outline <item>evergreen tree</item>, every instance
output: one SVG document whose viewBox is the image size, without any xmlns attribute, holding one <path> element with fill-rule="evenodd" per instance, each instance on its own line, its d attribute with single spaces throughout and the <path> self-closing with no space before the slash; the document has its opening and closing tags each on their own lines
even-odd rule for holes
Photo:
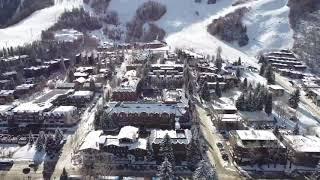
<svg viewBox="0 0 320 180">
<path fill-rule="evenodd" d="M 150 143 L 147 143 L 147 147 L 146 147 L 148 152 L 147 153 L 147 159 L 148 161 L 152 161 L 154 159 L 152 147 L 151 147 Z"/>
<path fill-rule="evenodd" d="M 219 81 L 216 82 L 215 92 L 217 97 L 220 98 L 222 96 L 222 92 L 220 86 Z"/>
<path fill-rule="evenodd" d="M 238 98 L 236 101 L 236 108 L 241 111 L 244 111 L 246 109 L 245 104 L 245 98 L 243 92 Z"/>
<path fill-rule="evenodd" d="M 68 80 L 69 82 L 73 82 L 75 78 L 74 76 L 74 72 L 71 70 L 69 70 L 68 73 Z"/>
<path fill-rule="evenodd" d="M 260 70 L 259 75 L 264 76 L 266 67 L 266 65 L 267 64 L 263 63 L 260 68 Z"/>
<path fill-rule="evenodd" d="M 62 174 L 60 176 L 60 180 L 68 180 L 68 174 L 65 168 L 63 168 Z"/>
<path fill-rule="evenodd" d="M 159 166 L 157 175 L 160 179 L 161 180 L 173 180 L 174 178 L 174 174 L 172 165 L 166 156 L 165 158 L 161 165 Z"/>
<path fill-rule="evenodd" d="M 273 132 L 277 137 L 279 134 L 279 127 L 280 126 L 276 125 L 273 131 Z"/>
<path fill-rule="evenodd" d="M 40 130 L 39 135 L 36 142 L 36 149 L 37 151 L 41 151 L 44 149 L 45 143 L 45 138 L 46 140 L 45 135 L 45 134 L 42 130 L 41 132 Z"/>
<path fill-rule="evenodd" d="M 265 64 L 266 62 L 264 55 L 260 55 L 259 58 L 258 64 L 259 63 Z"/>
<path fill-rule="evenodd" d="M 300 91 L 301 90 L 297 89 L 293 92 L 294 93 L 290 95 L 289 102 L 289 106 L 295 109 L 297 109 L 299 105 L 300 99 Z"/>
<path fill-rule="evenodd" d="M 297 122 L 294 128 L 293 133 L 295 135 L 299 135 L 300 131 L 299 125 Z"/>
<path fill-rule="evenodd" d="M 211 100 L 210 92 L 209 89 L 208 84 L 206 81 L 203 85 L 201 93 L 201 98 L 208 102 Z"/>
<path fill-rule="evenodd" d="M 218 47 L 217 49 L 217 53 L 216 58 L 215 65 L 219 73 L 221 71 L 223 59 L 222 61 L 221 53 L 222 51 L 221 47 Z"/>
<path fill-rule="evenodd" d="M 236 72 L 236 76 L 239 80 L 241 76 L 241 73 L 240 68 L 237 68 Z"/>
<path fill-rule="evenodd" d="M 251 90 L 248 94 L 247 103 L 246 101 L 247 107 L 247 109 L 246 110 L 251 112 L 255 111 L 254 98 L 252 93 Z"/>
<path fill-rule="evenodd" d="M 192 95 L 193 93 L 193 87 L 192 82 L 189 82 L 188 87 L 189 94 Z"/>
<path fill-rule="evenodd" d="M 273 69 L 271 65 L 268 65 L 266 68 L 264 76 L 267 80 L 268 84 L 274 84 L 275 82 L 275 75 L 273 71 Z"/>
<path fill-rule="evenodd" d="M 241 85 L 241 89 L 244 90 L 246 90 L 248 86 L 247 78 L 245 78 L 242 83 Z"/>
<path fill-rule="evenodd" d="M 172 141 L 169 135 L 167 134 L 166 134 L 163 139 L 160 145 L 160 150 L 159 150 L 161 157 L 162 155 L 163 161 L 165 158 L 169 158 L 168 159 L 173 166 L 174 166 L 175 162 L 175 159 L 172 145 Z"/>
<path fill-rule="evenodd" d="M 193 180 L 217 180 L 216 173 L 215 169 L 207 162 L 204 160 L 202 160 L 198 165 L 197 169 L 194 171 L 193 176 Z"/>
<path fill-rule="evenodd" d="M 61 56 L 60 63 L 60 67 L 62 71 L 62 72 L 66 72 L 67 70 L 64 62 L 64 58 L 62 57 Z"/>
<path fill-rule="evenodd" d="M 54 138 L 54 140 L 56 144 L 60 144 L 64 137 L 63 134 L 64 133 L 60 130 L 62 129 L 57 128 L 55 131 Z"/>
<path fill-rule="evenodd" d="M 95 82 L 93 78 L 90 79 L 90 84 L 89 85 L 90 91 L 95 92 L 96 88 Z"/>
<path fill-rule="evenodd" d="M 198 148 L 199 147 L 199 143 L 196 139 L 196 138 L 193 137 L 191 140 L 191 142 L 187 145 L 186 150 L 186 155 L 187 161 L 189 165 L 191 168 L 192 169 L 199 161 L 200 163 L 201 158 L 201 154 Z"/>
<path fill-rule="evenodd" d="M 30 130 L 28 138 L 28 142 L 31 146 L 34 142 L 34 138 L 32 133 Z"/>
<path fill-rule="evenodd" d="M 45 139 L 45 150 L 48 154 L 48 152 L 52 152 L 55 148 L 55 143 L 54 138 L 50 133 Z"/>
<path fill-rule="evenodd" d="M 138 97 L 142 94 L 143 88 L 143 80 L 140 80 L 137 85 L 136 88 L 136 93 Z"/>
<path fill-rule="evenodd" d="M 264 93 L 260 91 L 257 95 L 256 98 L 256 110 L 261 111 L 263 110 L 264 104 L 265 100 L 264 102 L 265 96 L 264 98 Z"/>
<path fill-rule="evenodd" d="M 273 105 L 272 94 L 270 93 L 268 93 L 266 102 L 265 103 L 265 111 L 269 116 L 272 112 L 272 103 Z"/>
<path fill-rule="evenodd" d="M 320 178 L 320 161 L 319 161 L 313 173 L 312 174 L 310 179 L 313 180 L 319 180 Z"/>
<path fill-rule="evenodd" d="M 237 64 L 239 66 L 243 65 L 242 64 L 241 57 L 239 57 Z"/>
</svg>

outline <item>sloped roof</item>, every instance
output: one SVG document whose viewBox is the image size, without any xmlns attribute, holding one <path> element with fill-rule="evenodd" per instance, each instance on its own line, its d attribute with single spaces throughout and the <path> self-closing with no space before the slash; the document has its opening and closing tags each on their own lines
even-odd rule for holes
<svg viewBox="0 0 320 180">
<path fill-rule="evenodd" d="M 185 129 L 183 130 L 152 130 L 150 136 L 150 143 L 156 144 L 160 144 L 165 136 L 167 133 L 171 139 L 173 144 L 188 144 L 190 143 L 192 138 L 192 134 L 190 130 L 189 129 Z"/>
</svg>

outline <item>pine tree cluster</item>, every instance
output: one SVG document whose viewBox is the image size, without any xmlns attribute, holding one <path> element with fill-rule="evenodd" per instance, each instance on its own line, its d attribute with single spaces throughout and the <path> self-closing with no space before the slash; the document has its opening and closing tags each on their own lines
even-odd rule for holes
<svg viewBox="0 0 320 180">
<path fill-rule="evenodd" d="M 300 91 L 301 90 L 297 89 L 293 92 L 294 93 L 290 95 L 289 101 L 288 105 L 289 103 L 289 106 L 295 109 L 297 109 L 299 105 L 300 99 Z"/>
<path fill-rule="evenodd" d="M 164 161 L 167 158 L 171 164 L 172 165 L 174 166 L 175 164 L 175 158 L 172 145 L 172 141 L 169 135 L 167 134 L 166 134 L 160 145 L 160 153 Z"/>
<path fill-rule="evenodd" d="M 47 134 L 47 135 L 42 131 L 39 132 L 39 135 L 35 143 L 37 152 L 38 151 L 42 151 L 45 150 L 47 153 L 58 152 L 62 146 L 61 147 L 62 143 L 63 137 L 64 139 L 63 133 L 60 129 L 56 129 L 54 135 L 50 134 Z M 31 133 L 30 132 L 29 137 L 33 137 Z M 30 143 L 30 140 L 29 141 Z"/>
<path fill-rule="evenodd" d="M 242 82 L 243 91 L 242 93 L 236 101 L 236 106 L 238 110 L 243 111 L 251 111 L 249 112 L 257 111 L 262 111 L 265 107 L 265 111 L 270 112 L 270 104 L 271 106 L 271 112 L 272 110 L 272 96 L 265 87 L 258 83 L 254 90 L 250 84 L 248 88 L 246 85 L 244 85 L 247 81 L 244 80 L 243 84 Z"/>
</svg>

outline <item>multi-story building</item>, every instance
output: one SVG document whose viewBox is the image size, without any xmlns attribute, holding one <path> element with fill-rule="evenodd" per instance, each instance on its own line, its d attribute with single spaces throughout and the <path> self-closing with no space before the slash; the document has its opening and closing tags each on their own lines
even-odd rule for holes
<svg viewBox="0 0 320 180">
<path fill-rule="evenodd" d="M 277 163 L 285 163 L 285 155 L 286 149 L 284 145 L 279 141 L 272 131 L 266 130 L 235 130 L 230 132 L 229 140 L 233 150 L 233 155 L 236 160 L 240 164 L 245 162 L 256 163 L 260 163 L 260 164 L 272 162 Z"/>
<path fill-rule="evenodd" d="M 144 161 L 147 155 L 147 139 L 145 138 L 140 138 L 139 135 L 139 129 L 135 127 L 131 126 L 125 126 L 123 127 L 122 127 L 118 135 L 114 136 L 110 135 L 102 136 L 100 136 L 100 150 L 110 153 L 118 157 L 128 157 L 130 161 Z"/>
<path fill-rule="evenodd" d="M 284 135 L 283 137 L 283 141 L 282 141 L 287 148 L 288 150 L 288 157 L 292 163 L 293 163 L 298 166 L 305 166 L 314 167 L 317 165 L 320 160 L 320 138 L 316 136 L 291 135 Z"/>
<path fill-rule="evenodd" d="M 271 52 L 264 54 L 264 56 L 265 60 L 269 63 L 274 67 L 275 67 L 281 72 L 282 69 L 287 69 L 291 70 L 304 71 L 307 67 L 302 61 L 298 60 L 294 53 L 289 50 L 281 50 L 279 51 Z"/>
<path fill-rule="evenodd" d="M 43 123 L 44 127 L 49 128 L 62 127 L 66 127 L 75 125 L 78 121 L 80 119 L 79 114 L 76 107 L 74 106 L 60 106 L 48 112 L 41 114 L 45 117 L 43 117 L 44 121 Z"/>
<path fill-rule="evenodd" d="M 160 89 L 171 88 L 177 89 L 178 88 L 182 88 L 184 82 L 183 71 L 183 64 L 152 64 L 151 67 L 150 71 L 147 76 L 147 80 L 146 80 L 151 87 Z"/>
<path fill-rule="evenodd" d="M 156 129 L 151 131 L 150 137 L 150 141 L 149 142 L 153 150 L 153 152 L 156 158 L 159 159 L 161 158 L 160 147 L 163 140 L 166 134 L 168 134 L 172 142 L 173 152 L 177 161 L 185 161 L 186 159 L 186 155 L 187 145 L 191 143 L 192 135 L 191 131 L 189 129 L 173 130 L 162 130 Z"/>
<path fill-rule="evenodd" d="M 150 103 L 126 102 L 118 103 L 114 102 L 109 104 L 109 107 L 105 111 L 103 117 L 103 121 L 111 121 L 115 124 L 121 127 L 131 125 L 144 128 L 163 128 L 172 129 L 177 126 L 184 128 L 190 127 L 191 123 L 189 116 L 189 109 L 186 104 L 180 103 L 174 104 Z"/>
</svg>

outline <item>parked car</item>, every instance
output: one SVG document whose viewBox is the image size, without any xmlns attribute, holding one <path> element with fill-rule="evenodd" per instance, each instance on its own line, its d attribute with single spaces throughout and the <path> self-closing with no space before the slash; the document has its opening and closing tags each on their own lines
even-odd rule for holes
<svg viewBox="0 0 320 180">
<path fill-rule="evenodd" d="M 229 159 L 228 154 L 224 153 L 223 155 L 222 153 L 222 158 L 223 160 L 228 161 Z"/>
<path fill-rule="evenodd" d="M 223 148 L 223 144 L 220 142 L 216 143 L 216 144 L 219 149 Z"/>
</svg>

